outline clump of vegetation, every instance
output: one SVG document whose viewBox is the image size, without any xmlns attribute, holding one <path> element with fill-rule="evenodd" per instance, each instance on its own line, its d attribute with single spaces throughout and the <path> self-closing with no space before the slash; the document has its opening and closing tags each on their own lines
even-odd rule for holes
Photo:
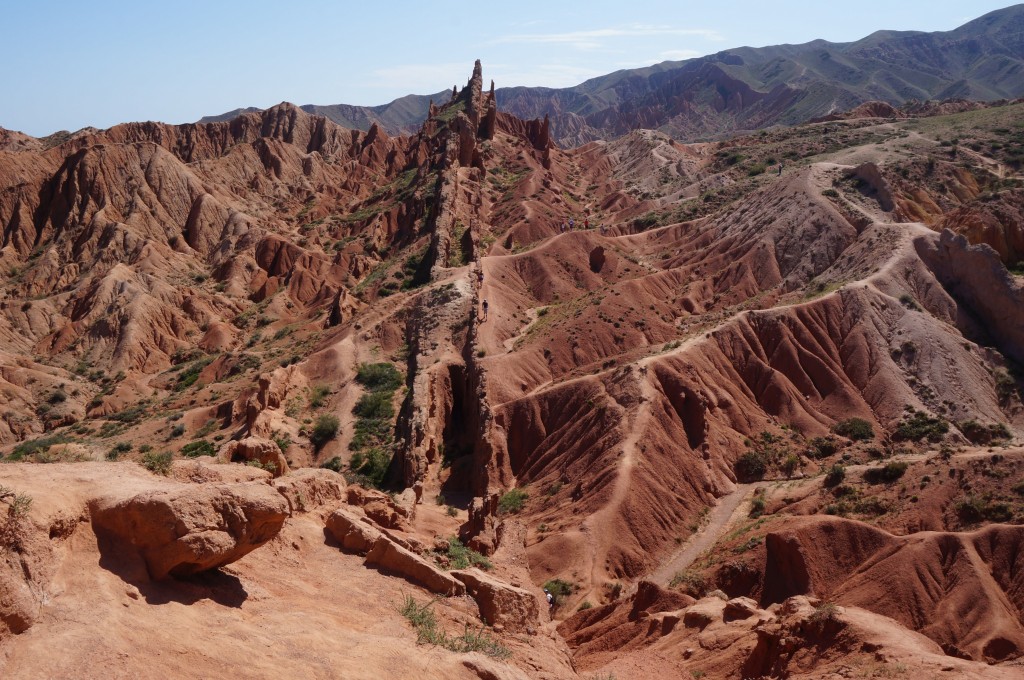
<svg viewBox="0 0 1024 680">
<path fill-rule="evenodd" d="M 198 440 L 185 445 L 180 451 L 181 455 L 191 458 L 203 456 L 214 456 L 216 451 L 214 444 L 206 440 Z"/>
<path fill-rule="evenodd" d="M 833 432 L 839 435 L 855 441 L 865 441 L 873 439 L 875 435 L 872 427 L 870 423 L 863 419 L 855 417 L 841 421 L 833 427 Z"/>
<path fill-rule="evenodd" d="M 824 484 L 827 487 L 832 488 L 836 487 L 844 481 L 846 472 L 845 467 L 839 464 L 835 464 L 825 473 Z"/>
<path fill-rule="evenodd" d="M 753 440 L 747 440 L 749 450 L 739 457 L 735 465 L 736 474 L 743 481 L 756 481 L 764 478 L 770 468 L 777 466 L 790 475 L 799 463 L 799 457 L 790 458 L 791 454 L 789 449 L 783 442 L 783 438 L 764 430 Z"/>
<path fill-rule="evenodd" d="M 29 494 L 19 493 L 10 488 L 0 485 L 0 501 L 8 506 L 6 515 L 0 523 L 0 544 L 20 550 L 24 538 L 25 524 L 34 499 Z"/>
<path fill-rule="evenodd" d="M 448 546 L 444 555 L 447 557 L 449 569 L 465 569 L 471 567 L 478 567 L 485 570 L 490 570 L 494 566 L 487 557 L 480 553 L 467 547 L 457 537 L 451 537 L 448 541 Z"/>
<path fill-rule="evenodd" d="M 392 363 L 383 362 L 371 364 L 363 363 L 358 366 L 356 380 L 370 391 L 397 390 L 404 382 L 402 375 Z"/>
<path fill-rule="evenodd" d="M 520 512 L 523 508 L 528 497 L 528 493 L 524 489 L 514 488 L 503 495 L 499 500 L 498 509 L 500 514 L 514 514 Z"/>
<path fill-rule="evenodd" d="M 171 471 L 173 455 L 170 451 L 159 453 L 150 451 L 143 454 L 141 459 L 141 463 L 145 468 L 154 473 L 166 476 Z"/>
<path fill-rule="evenodd" d="M 1009 522 L 1013 517 L 1013 510 L 1009 503 L 994 500 L 988 495 L 977 496 L 972 494 L 965 499 L 956 503 L 954 508 L 958 518 L 965 524 L 974 524 L 986 520 L 994 522 Z"/>
<path fill-rule="evenodd" d="M 908 467 L 907 462 L 897 461 L 893 461 L 882 467 L 878 467 L 870 468 L 864 472 L 864 480 L 871 484 L 884 483 L 891 483 L 903 477 Z"/>
<path fill-rule="evenodd" d="M 354 483 L 360 483 L 367 486 L 380 487 L 383 483 L 391 463 L 391 456 L 383 450 L 378 448 L 372 448 L 365 451 L 358 451 L 353 454 L 349 463 L 349 468 L 353 474 L 350 481 Z"/>
<path fill-rule="evenodd" d="M 331 391 L 329 386 L 322 384 L 318 384 L 311 388 L 309 399 L 310 408 L 317 409 L 323 406 Z"/>
<path fill-rule="evenodd" d="M 999 423 L 984 425 L 972 419 L 959 424 L 959 428 L 966 438 L 974 444 L 985 445 L 998 441 L 1011 439 L 1011 434 L 1005 424 Z"/>
<path fill-rule="evenodd" d="M 559 606 L 578 589 L 576 585 L 568 581 L 556 578 L 548 581 L 543 584 L 543 589 L 551 593 L 554 606 Z"/>
<path fill-rule="evenodd" d="M 127 442 L 119 442 L 107 452 L 106 459 L 110 461 L 115 461 L 124 453 L 130 452 L 132 448 L 132 444 Z"/>
<path fill-rule="evenodd" d="M 8 457 L 8 461 L 13 462 L 22 460 L 27 457 L 46 452 L 53 446 L 67 443 L 73 441 L 73 439 L 63 434 L 56 434 L 23 442 L 16 445 Z"/>
<path fill-rule="evenodd" d="M 837 607 L 833 602 L 825 601 L 816 606 L 809 618 L 810 622 L 817 624 L 821 624 L 832 621 L 838 621 L 839 612 Z"/>
<path fill-rule="evenodd" d="M 762 516 L 766 508 L 766 499 L 763 490 L 759 490 L 753 497 L 751 500 L 751 507 L 748 516 L 752 518 L 758 518 Z"/>
<path fill-rule="evenodd" d="M 494 658 L 505 659 L 511 656 L 511 651 L 485 631 L 483 626 L 476 630 L 472 630 L 466 625 L 462 634 L 454 636 L 442 630 L 432 609 L 433 600 L 421 605 L 410 595 L 406 595 L 399 611 L 409 622 L 417 634 L 417 643 L 439 646 L 457 653 L 479 652 Z"/>
<path fill-rule="evenodd" d="M 839 448 L 839 443 L 833 436 L 826 436 L 824 437 L 816 437 L 809 442 L 808 455 L 817 459 L 828 457 L 836 453 Z"/>
<path fill-rule="evenodd" d="M 343 468 L 343 462 L 341 458 L 336 456 L 324 462 L 320 466 L 321 468 L 328 469 L 340 473 Z"/>
<path fill-rule="evenodd" d="M 678 588 L 687 594 L 699 599 L 708 593 L 711 588 L 704 576 L 697 572 L 689 570 L 683 570 L 675 574 L 670 581 L 669 588 Z"/>
<path fill-rule="evenodd" d="M 945 419 L 935 416 L 929 416 L 926 412 L 914 411 L 911 416 L 900 423 L 893 434 L 894 439 L 901 441 L 919 441 L 926 438 L 930 442 L 939 442 L 949 430 L 949 424 Z"/>
<path fill-rule="evenodd" d="M 200 374 L 204 368 L 212 362 L 213 357 L 206 357 L 193 362 L 183 369 L 179 370 L 177 378 L 172 388 L 175 391 L 181 391 L 195 384 L 198 380 Z"/>
<path fill-rule="evenodd" d="M 337 435 L 340 425 L 338 417 L 331 414 L 323 414 L 318 417 L 315 423 L 310 439 L 316 449 L 320 449 Z"/>
</svg>

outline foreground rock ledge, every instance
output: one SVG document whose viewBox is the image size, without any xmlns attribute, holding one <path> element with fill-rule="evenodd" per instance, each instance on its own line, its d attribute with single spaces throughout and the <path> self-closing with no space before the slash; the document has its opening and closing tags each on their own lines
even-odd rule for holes
<svg viewBox="0 0 1024 680">
<path fill-rule="evenodd" d="M 250 483 L 191 486 L 146 492 L 129 497 L 107 496 L 90 502 L 90 512 L 94 529 L 101 538 L 111 541 L 115 549 L 134 551 L 144 560 L 151 579 L 160 579 L 170 576 L 185 576 L 220 567 L 235 561 L 274 538 L 280 530 L 289 512 L 288 501 L 266 483 Z"/>
</svg>

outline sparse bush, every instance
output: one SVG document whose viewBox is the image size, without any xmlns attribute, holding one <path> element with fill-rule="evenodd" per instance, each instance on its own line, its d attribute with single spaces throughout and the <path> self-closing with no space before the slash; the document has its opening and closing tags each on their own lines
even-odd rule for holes
<svg viewBox="0 0 1024 680">
<path fill-rule="evenodd" d="M 794 454 L 789 454 L 784 460 L 781 465 L 780 468 L 787 478 L 791 477 L 796 470 L 800 465 L 800 458 Z"/>
<path fill-rule="evenodd" d="M 320 466 L 321 468 L 328 469 L 340 473 L 343 468 L 343 462 L 341 458 L 336 456 L 324 462 Z"/>
<path fill-rule="evenodd" d="M 391 462 L 391 456 L 386 452 L 378 448 L 372 448 L 367 450 L 355 452 L 350 459 L 349 468 L 361 478 L 356 480 L 369 486 L 378 487 L 382 486 Z"/>
<path fill-rule="evenodd" d="M 901 462 L 893 461 L 882 467 L 878 467 L 870 468 L 864 472 L 864 480 L 871 484 L 884 483 L 891 483 L 901 478 L 907 470 L 908 466 L 907 462 Z"/>
<path fill-rule="evenodd" d="M 276 434 L 272 440 L 276 443 L 282 454 L 286 454 L 291 445 L 291 437 L 290 433 Z"/>
<path fill-rule="evenodd" d="M 388 391 L 374 391 L 363 394 L 359 399 L 353 409 L 353 413 L 361 418 L 375 420 L 389 420 L 394 417 L 394 410 L 391 402 L 392 396 L 392 392 Z"/>
<path fill-rule="evenodd" d="M 171 471 L 173 455 L 170 451 L 160 453 L 148 452 L 144 453 L 140 462 L 145 468 L 154 473 L 166 476 Z"/>
<path fill-rule="evenodd" d="M 217 452 L 212 442 L 204 440 L 198 440 L 185 445 L 180 451 L 181 455 L 191 458 L 203 456 L 214 456 Z"/>
<path fill-rule="evenodd" d="M 403 376 L 392 363 L 383 362 L 371 364 L 363 363 L 358 366 L 356 380 L 370 391 L 394 391 L 403 385 Z"/>
<path fill-rule="evenodd" d="M 565 599 L 571 596 L 578 588 L 572 583 L 558 578 L 547 581 L 543 585 L 543 589 L 552 595 L 554 605 L 559 606 L 564 603 Z"/>
<path fill-rule="evenodd" d="M 110 461 L 116 461 L 122 453 L 130 452 L 132 448 L 132 444 L 127 442 L 119 442 L 107 452 L 106 459 Z"/>
<path fill-rule="evenodd" d="M 763 494 L 756 494 L 751 500 L 751 507 L 749 513 L 749 517 L 754 518 L 758 518 L 762 516 L 766 508 L 766 500 Z"/>
<path fill-rule="evenodd" d="M 310 436 L 310 440 L 317 449 L 322 448 L 325 444 L 336 436 L 340 426 L 340 422 L 336 415 L 324 414 L 317 418 L 312 432 Z"/>
<path fill-rule="evenodd" d="M 678 588 L 693 597 L 700 598 L 704 596 L 711 589 L 706 579 L 700 574 L 696 572 L 688 570 L 683 570 L 675 574 L 670 581 L 669 588 Z"/>
<path fill-rule="evenodd" d="M 974 420 L 969 420 L 959 424 L 959 428 L 966 438 L 974 444 L 983 445 L 987 445 L 995 441 L 1003 440 L 1007 440 L 1011 438 L 1011 434 L 1005 424 L 1001 423 L 997 423 L 986 426 Z"/>
<path fill-rule="evenodd" d="M 735 468 L 737 476 L 744 481 L 753 481 L 762 479 L 766 473 L 768 466 L 764 456 L 758 452 L 754 451 L 746 451 L 737 461 Z"/>
<path fill-rule="evenodd" d="M 835 464 L 826 472 L 824 480 L 824 486 L 831 488 L 836 487 L 844 481 L 846 472 L 844 466 L 837 464 Z"/>
<path fill-rule="evenodd" d="M 512 653 L 482 628 L 472 632 L 467 625 L 461 635 L 452 636 L 440 628 L 432 608 L 433 600 L 421 605 L 410 595 L 406 595 L 399 611 L 412 625 L 417 634 L 417 643 L 436 645 L 457 653 L 479 652 L 498 659 L 507 659 Z"/>
<path fill-rule="evenodd" d="M 171 428 L 169 438 L 176 438 L 181 436 L 185 433 L 186 429 L 183 424 L 178 424 Z"/>
<path fill-rule="evenodd" d="M 446 512 L 447 516 L 452 517 L 458 517 L 458 508 L 449 504 L 446 508 Z"/>
<path fill-rule="evenodd" d="M 855 441 L 866 441 L 874 438 L 873 428 L 869 422 L 860 418 L 851 418 L 839 422 L 833 427 L 833 431 L 839 435 Z"/>
<path fill-rule="evenodd" d="M 478 552 L 467 547 L 456 537 L 451 537 L 448 541 L 448 547 L 446 553 L 450 569 L 464 569 L 474 566 L 486 570 L 493 568 L 493 565 L 487 557 Z"/>
<path fill-rule="evenodd" d="M 311 390 L 309 400 L 310 408 L 317 409 L 323 406 L 327 398 L 331 392 L 330 387 L 322 384 L 317 384 Z"/>
<path fill-rule="evenodd" d="M 827 457 L 836 453 L 839 447 L 836 438 L 829 436 L 824 437 L 816 437 L 810 441 L 808 453 L 814 458 L 818 459 Z"/>
<path fill-rule="evenodd" d="M 528 497 L 528 493 L 524 489 L 514 488 L 503 495 L 499 500 L 498 509 L 500 514 L 515 514 L 522 510 Z"/>
<path fill-rule="evenodd" d="M 893 434 L 893 438 L 900 441 L 919 441 L 925 437 L 931 442 L 939 442 L 949 430 L 948 422 L 940 417 L 933 417 L 923 412 L 915 411 L 911 416 L 900 423 Z"/>
</svg>

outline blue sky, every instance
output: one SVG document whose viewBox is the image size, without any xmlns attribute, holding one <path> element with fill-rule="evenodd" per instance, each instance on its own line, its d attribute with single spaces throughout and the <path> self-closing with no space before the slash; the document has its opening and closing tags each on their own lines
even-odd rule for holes
<svg viewBox="0 0 1024 680">
<path fill-rule="evenodd" d="M 733 47 L 805 42 L 817 38 L 848 42 L 880 29 L 946 31 L 1009 3 L 980 0 L 860 0 L 850 3 L 789 1 L 674 2 L 654 0 L 574 3 L 526 0 L 504 3 L 452 1 L 372 2 L 180 0 L 172 3 L 104 1 L 0 0 L 0 126 L 37 135 L 86 126 L 107 127 L 123 121 L 152 120 L 181 123 L 244 106 L 266 107 L 282 101 L 319 104 L 380 104 L 409 93 L 428 94 L 466 81 L 475 58 L 482 59 L 486 78 L 493 78 L 499 87 L 517 85 L 566 87 L 612 71 L 707 54 Z"/>
</svg>

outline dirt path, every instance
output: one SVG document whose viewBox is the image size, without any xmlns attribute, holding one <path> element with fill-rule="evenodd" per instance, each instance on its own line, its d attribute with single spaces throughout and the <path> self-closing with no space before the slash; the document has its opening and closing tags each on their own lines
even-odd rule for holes
<svg viewBox="0 0 1024 680">
<path fill-rule="evenodd" d="M 670 557 L 645 578 L 666 588 L 674 575 L 683 570 L 695 561 L 697 557 L 712 546 L 746 514 L 744 502 L 756 484 L 740 484 L 733 492 L 719 499 L 718 503 L 710 512 L 703 526 L 695 533 Z"/>
</svg>

